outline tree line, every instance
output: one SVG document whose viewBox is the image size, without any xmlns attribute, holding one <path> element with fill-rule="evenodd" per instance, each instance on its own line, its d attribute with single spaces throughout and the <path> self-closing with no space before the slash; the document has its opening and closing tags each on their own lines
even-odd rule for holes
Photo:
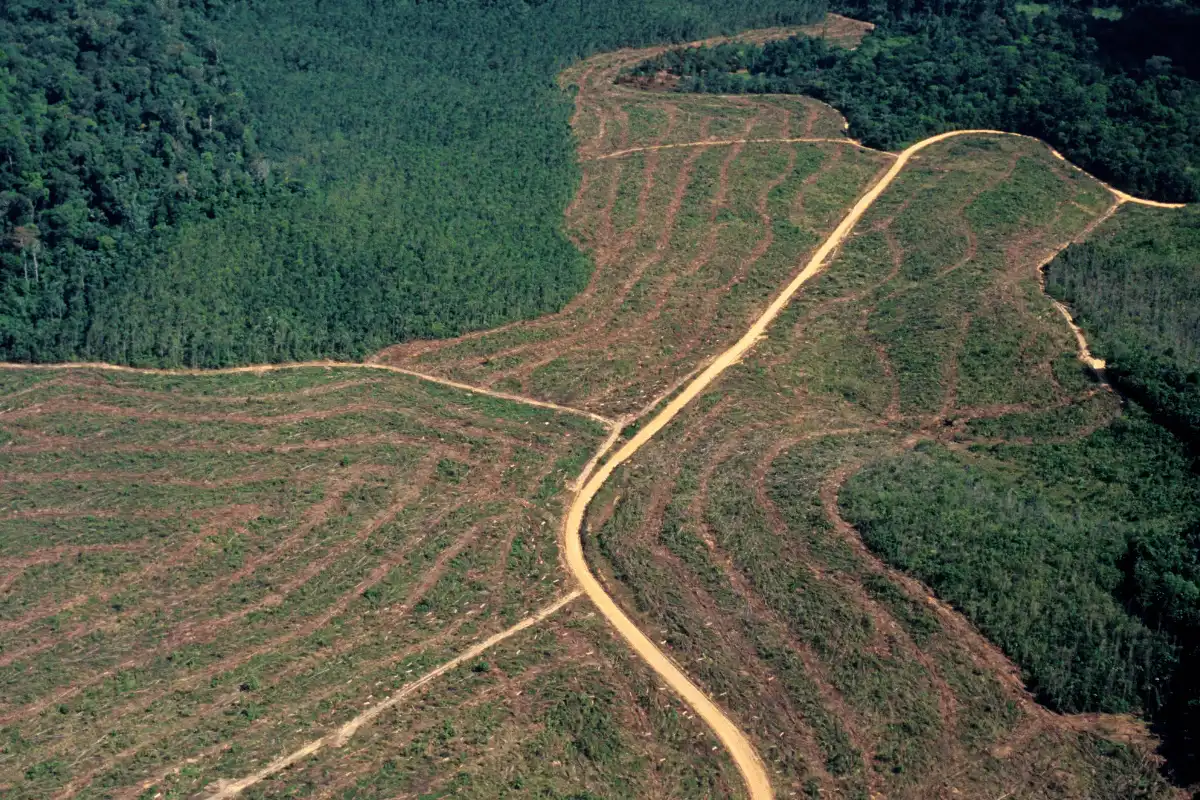
<svg viewBox="0 0 1200 800">
<path fill-rule="evenodd" d="M 1106 361 L 1106 376 L 1123 395 L 1144 406 L 1156 421 L 1175 434 L 1194 460 L 1200 456 L 1200 212 L 1193 208 L 1169 211 L 1126 206 L 1089 241 L 1072 245 L 1046 267 L 1047 290 L 1070 305 L 1096 353 Z M 1187 783 L 1200 778 L 1200 525 L 1192 509 L 1190 525 L 1143 525 L 1130 537 L 1119 565 L 1122 581 L 1118 591 L 1129 609 L 1152 629 L 1170 637 L 1176 646 L 1169 701 L 1156 706 L 1155 718 L 1165 735 L 1166 754 Z"/>
<path fill-rule="evenodd" d="M 979 448 L 967 456 L 927 442 L 910 452 L 870 465 L 849 481 L 840 495 L 843 514 L 862 534 L 866 543 L 891 563 L 918 577 L 961 611 L 1020 666 L 1027 686 L 1046 706 L 1064 712 L 1143 712 L 1161 737 L 1169 771 L 1180 785 L 1192 784 L 1200 773 L 1200 482 L 1187 449 L 1133 405 L 1126 416 L 1084 439 L 1069 443 Z"/>
<path fill-rule="evenodd" d="M 1127 207 L 1102 229 L 1102 234 L 1067 249 L 1046 268 L 1047 291 L 1071 306 L 1089 336 L 1098 355 L 1106 360 L 1108 377 L 1126 395 L 1139 400 L 1162 423 L 1194 447 L 1200 444 L 1200 214 L 1195 208 L 1172 211 Z"/>
<path fill-rule="evenodd" d="M 1128 17 L 1120 6 L 1105 9 L 1059 0 L 1040 5 L 1004 0 L 969 2 L 907 0 L 885 3 L 847 1 L 843 9 L 879 23 L 854 51 L 842 49 L 815 38 L 793 37 L 760 45 L 730 45 L 669 51 L 629 70 L 625 80 L 638 80 L 662 71 L 680 76 L 678 91 L 808 94 L 832 104 L 846 115 L 852 135 L 872 147 L 895 150 L 927 136 L 952 129 L 975 128 L 1007 130 L 1042 138 L 1088 171 L 1128 192 L 1161 200 L 1188 201 L 1200 198 L 1200 82 L 1195 81 L 1194 58 L 1177 37 L 1164 35 L 1171 25 L 1196 30 L 1200 13 L 1177 9 L 1173 0 L 1128 3 Z"/>
<path fill-rule="evenodd" d="M 212 366 L 321 357 L 356 358 L 398 340 L 449 335 L 554 311 L 585 286 L 592 265 L 565 237 L 562 215 L 580 179 L 569 122 L 573 100 L 556 85 L 557 72 L 579 57 L 620 46 L 682 41 L 756 26 L 807 23 L 824 14 L 823 0 L 663 0 L 584 3 L 579 0 L 450 0 L 434 3 L 297 0 L 7 0 L 0 7 L 0 355 L 5 360 L 102 359 L 142 365 Z"/>
</svg>

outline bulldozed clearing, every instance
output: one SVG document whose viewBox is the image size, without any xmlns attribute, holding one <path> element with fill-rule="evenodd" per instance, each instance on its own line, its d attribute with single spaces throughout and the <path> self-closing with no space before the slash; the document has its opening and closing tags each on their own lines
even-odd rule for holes
<svg viewBox="0 0 1200 800">
<path fill-rule="evenodd" d="M 617 85 L 615 75 L 655 49 L 602 54 L 569 70 L 583 178 L 566 225 L 597 265 L 590 286 L 558 315 L 456 339 L 396 345 L 371 363 L 186 374 L 68 368 L 0 371 L 0 724 L 9 742 L 0 761 L 0 791 L 11 797 L 447 796 L 762 797 L 1086 797 L 1171 796 L 1157 776 L 1145 728 L 1127 716 L 1058 717 L 1037 705 L 1009 660 L 954 610 L 871 554 L 840 514 L 840 488 L 867 463 L 929 442 L 952 450 L 1089 434 L 1120 414 L 1119 400 L 1081 364 L 1074 332 L 1041 290 L 1039 266 L 1125 201 L 1033 140 L 977 132 L 932 143 L 897 160 L 843 138 L 844 120 L 829 107 L 805 98 L 686 96 Z M 604 623 L 624 613 L 699 693 L 684 704 Z M 577 502 L 586 564 L 564 565 L 560 527 Z M 574 577 L 591 568 L 615 613 L 579 598 Z M 701 700 L 731 725 L 718 735 L 695 715 Z M 852 45 L 856 28 L 834 19 L 824 31 Z M 748 759 L 764 770 L 747 787 Z"/>
</svg>

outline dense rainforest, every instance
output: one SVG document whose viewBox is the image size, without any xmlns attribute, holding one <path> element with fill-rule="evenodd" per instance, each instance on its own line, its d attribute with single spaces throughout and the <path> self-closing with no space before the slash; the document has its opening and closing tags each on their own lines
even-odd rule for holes
<svg viewBox="0 0 1200 800">
<path fill-rule="evenodd" d="M 1047 290 L 1071 307 L 1097 355 L 1106 361 L 1106 376 L 1121 393 L 1145 407 L 1152 418 L 1176 435 L 1193 460 L 1200 457 L 1200 215 L 1195 208 L 1169 211 L 1140 207 L 1124 207 L 1088 241 L 1072 245 L 1046 267 Z M 1131 538 L 1121 561 L 1121 597 L 1151 628 L 1171 636 L 1178 644 L 1174 700 L 1160 712 L 1175 740 L 1168 740 L 1193 779 L 1200 775 L 1200 510 L 1200 500 L 1192 500 L 1192 524 L 1166 527 L 1146 524 Z M 1157 463 L 1154 472 L 1170 472 Z"/>
<path fill-rule="evenodd" d="M 325 356 L 353 358 L 406 338 L 449 335 L 555 310 L 585 285 L 590 265 L 562 233 L 563 212 L 579 180 L 569 125 L 571 98 L 554 83 L 559 70 L 593 51 L 660 41 L 675 42 L 756 26 L 807 23 L 825 12 L 818 0 L 615 0 L 599 4 L 568 0 L 460 0 L 382 3 L 371 0 L 7 0 L 0 7 L 0 356 L 9 360 L 103 359 L 135 364 L 207 366 Z"/>
<path fill-rule="evenodd" d="M 1046 267 L 1047 290 L 1070 306 L 1089 335 L 1097 355 L 1107 361 L 1107 376 L 1125 393 L 1150 409 L 1158 421 L 1195 446 L 1200 444 L 1200 213 L 1195 208 L 1166 212 L 1155 209 L 1125 207 L 1089 241 L 1073 245 Z"/>
<path fill-rule="evenodd" d="M 1086 170 L 1130 193 L 1162 200 L 1188 201 L 1200 198 L 1200 78 L 1194 44 L 1200 34 L 1200 10 L 1178 0 L 1124 0 L 1108 6 L 1057 0 L 1044 4 L 999 0 L 954 3 L 943 0 L 846 0 L 834 7 L 878 24 L 854 51 L 837 48 L 817 38 L 795 37 L 759 45 L 731 45 L 670 51 L 632 69 L 627 79 L 636 80 L 665 71 L 682 77 L 676 86 L 680 91 L 801 93 L 827 101 L 845 113 L 852 135 L 872 147 L 895 150 L 934 133 L 963 128 L 984 128 L 1018 132 L 1044 139 Z"/>
<path fill-rule="evenodd" d="M 844 517 L 858 528 L 867 544 L 891 563 L 915 575 L 967 615 L 1020 666 L 1029 688 L 1047 705 L 1062 712 L 1143 712 L 1153 721 L 1174 778 L 1187 785 L 1200 777 L 1200 477 L 1185 446 L 1132 403 L 1123 417 L 1081 440 L 1023 445 L 1001 445 L 961 452 L 931 443 L 867 467 L 848 482 L 840 496 Z"/>
</svg>

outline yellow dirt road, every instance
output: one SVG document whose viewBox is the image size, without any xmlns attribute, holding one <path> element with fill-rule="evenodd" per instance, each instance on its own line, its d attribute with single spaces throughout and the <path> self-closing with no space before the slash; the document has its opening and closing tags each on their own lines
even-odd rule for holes
<svg viewBox="0 0 1200 800">
<path fill-rule="evenodd" d="M 803 270 L 790 281 L 736 343 L 718 355 L 604 464 L 599 461 L 618 440 L 621 423 L 587 411 L 473 386 L 384 364 L 322 361 L 209 370 L 177 369 L 142 369 L 104 363 L 74 363 L 50 365 L 0 364 L 1 369 L 93 369 L 147 374 L 196 375 L 263 372 L 308 367 L 381 370 L 403 374 L 471 392 L 590 418 L 610 428 L 610 435 L 577 480 L 578 489 L 563 523 L 563 546 L 566 565 L 580 587 L 551 606 L 474 647 L 348 723 L 343 728 L 277 760 L 251 776 L 217 787 L 210 800 L 230 797 L 328 745 L 339 746 L 362 725 L 440 675 L 518 631 L 540 621 L 583 592 L 637 654 L 709 725 L 733 758 L 753 800 L 766 800 L 774 796 L 766 768 L 750 741 L 737 725 L 654 644 L 625 614 L 590 571 L 583 553 L 581 535 L 586 508 L 616 468 L 634 455 L 729 367 L 738 362 L 756 343 L 802 285 L 819 273 L 853 228 L 914 155 L 926 147 L 953 137 L 968 135 L 1019 136 L 995 130 L 966 130 L 943 133 L 926 139 L 901 152 L 884 175 L 857 202 L 810 258 Z M 1184 206 L 1139 199 L 1109 186 L 1119 205 L 1127 202 L 1165 208 Z M 662 147 L 710 146 L 736 143 L 739 139 L 676 144 Z M 1086 357 L 1086 345 L 1065 308 L 1060 307 L 1075 331 Z M 600 157 L 613 158 L 644 148 L 636 148 Z M 749 141 L 812 141 L 812 139 L 744 140 Z"/>
<path fill-rule="evenodd" d="M 1049 295 L 1046 289 L 1046 280 L 1045 269 L 1055 257 L 1073 243 L 1083 241 L 1093 231 L 1111 217 L 1126 202 L 1138 202 L 1138 200 L 1110 187 L 1110 191 L 1116 196 L 1115 202 L 1101 215 L 1094 220 L 1078 235 L 1071 241 L 1065 243 L 1045 259 L 1037 268 L 1042 290 L 1062 316 L 1074 335 L 1077 345 L 1077 356 L 1079 360 L 1093 370 L 1099 380 L 1107 386 L 1108 382 L 1104 374 L 1105 360 L 1095 357 L 1092 353 L 1082 329 L 1077 325 L 1070 311 L 1066 305 Z M 1149 205 L 1155 201 L 1144 201 Z"/>
<path fill-rule="evenodd" d="M 846 216 L 815 252 L 801 272 L 789 283 L 735 344 L 719 355 L 660 412 L 648 422 L 606 462 L 594 471 L 575 496 L 564 523 L 564 552 L 568 568 L 589 598 L 639 656 L 710 726 L 729 752 L 745 781 L 752 800 L 766 800 L 774 796 L 763 762 L 746 736 L 731 719 L 660 650 L 618 606 L 591 572 L 584 557 L 581 535 L 583 521 L 588 504 L 617 467 L 629 459 L 729 367 L 738 362 L 765 333 L 767 328 L 803 284 L 819 273 L 832 253 L 848 236 L 857 222 L 896 177 L 911 158 L 922 149 L 947 139 L 965 135 L 1016 135 L 993 130 L 965 130 L 945 133 L 928 138 L 904 150 L 878 182 L 861 197 Z M 1148 201 L 1140 201 L 1111 189 L 1123 203 L 1133 201 L 1159 205 Z"/>
<path fill-rule="evenodd" d="M 636 153 L 681 148 L 725 146 L 739 144 L 780 143 L 825 143 L 847 145 L 872 152 L 895 157 L 895 153 L 871 148 L 854 139 L 822 137 L 789 137 L 777 138 L 709 139 L 696 141 L 634 147 L 584 159 L 586 161 L 595 161 L 615 159 Z M 1027 135 L 988 129 L 974 129 L 953 131 L 931 137 L 914 145 L 903 152 L 909 152 L 948 137 L 972 134 L 999 135 L 1031 139 L 1043 144 L 1042 140 Z M 1183 209 L 1187 204 L 1155 201 L 1136 197 L 1118 189 L 1094 177 L 1090 176 L 1111 192 L 1120 203 L 1130 203 L 1164 209 Z M 1070 162 L 1056 150 L 1047 146 L 1051 153 L 1060 160 L 1066 161 L 1078 170 L 1084 171 Z"/>
</svg>

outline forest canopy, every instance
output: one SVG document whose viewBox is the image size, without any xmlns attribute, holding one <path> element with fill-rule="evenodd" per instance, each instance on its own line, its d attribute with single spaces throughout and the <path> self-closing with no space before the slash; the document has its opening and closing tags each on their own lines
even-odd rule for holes
<svg viewBox="0 0 1200 800">
<path fill-rule="evenodd" d="M 591 265 L 563 234 L 563 212 L 579 180 L 569 122 L 572 100 L 554 81 L 562 67 L 594 51 L 655 42 L 675 42 L 763 25 L 808 23 L 825 12 L 823 3 L 804 0 L 666 0 L 583 3 L 578 0 L 451 0 L 434 3 L 300 0 L 10 0 L 0 6 L 0 358 L 7 360 L 101 359 L 143 365 L 208 367 L 328 356 L 353 359 L 398 340 L 454 334 L 556 310 L 585 285 Z"/>
<path fill-rule="evenodd" d="M 795 37 L 759 45 L 736 44 L 671 51 L 634 67 L 626 78 L 634 80 L 665 71 L 680 76 L 678 91 L 780 93 L 808 94 L 831 103 L 846 115 L 852 135 L 872 147 L 895 150 L 927 136 L 952 129 L 975 128 L 1007 130 L 1042 138 L 1084 169 L 1130 193 L 1161 200 L 1188 201 L 1200 198 L 1200 92 L 1193 46 L 1185 46 L 1179 32 L 1200 30 L 1200 12 L 1174 0 L 1129 0 L 1103 7 L 1060 0 L 1046 4 L 1019 3 L 1014 0 L 949 1 L 945 0 L 846 0 L 839 8 L 878 24 L 854 51 L 834 47 L 819 38 Z"/>
<path fill-rule="evenodd" d="M 1150 409 L 1156 419 L 1194 447 L 1200 447 L 1200 215 L 1195 208 L 1166 211 L 1160 209 L 1125 207 L 1098 234 L 1086 242 L 1070 246 L 1046 268 L 1048 292 L 1069 304 L 1091 339 L 1095 352 L 1107 362 L 1106 373 L 1118 388 Z"/>
<path fill-rule="evenodd" d="M 996 446 L 958 453 L 928 441 L 899 456 L 871 464 L 847 483 L 840 496 L 843 512 L 871 548 L 893 564 L 913 574 L 958 608 L 1020 665 L 1027 685 L 1043 703 L 1064 713 L 1140 711 L 1154 722 L 1172 773 L 1185 785 L 1200 777 L 1200 479 L 1184 446 L 1132 405 L 1127 415 L 1087 437 L 1070 442 Z"/>
<path fill-rule="evenodd" d="M 449 0 L 435 3 L 298 0 L 11 0 L 0 7 L 0 359 L 43 361 L 97 359 L 156 366 L 213 366 L 322 357 L 357 358 L 396 341 L 456 334 L 555 311 L 586 284 L 591 265 L 562 232 L 562 213 L 579 181 L 569 121 L 572 100 L 554 82 L 559 70 L 579 57 L 618 46 L 681 41 L 758 26 L 808 23 L 825 13 L 826 0 L 651 0 L 587 4 L 574 0 Z M 1128 0 L 1103 8 L 1081 3 L 1017 4 L 1009 0 L 845 0 L 834 8 L 879 24 L 854 52 L 806 39 L 669 54 L 643 70 L 670 68 L 686 76 L 681 88 L 720 91 L 803 91 L 845 109 L 854 134 L 876 146 L 893 147 L 935 131 L 968 125 L 1017 129 L 1054 142 L 1075 161 L 1128 190 L 1165 198 L 1196 197 L 1200 107 L 1193 40 L 1200 14 L 1176 0 Z"/>
</svg>

